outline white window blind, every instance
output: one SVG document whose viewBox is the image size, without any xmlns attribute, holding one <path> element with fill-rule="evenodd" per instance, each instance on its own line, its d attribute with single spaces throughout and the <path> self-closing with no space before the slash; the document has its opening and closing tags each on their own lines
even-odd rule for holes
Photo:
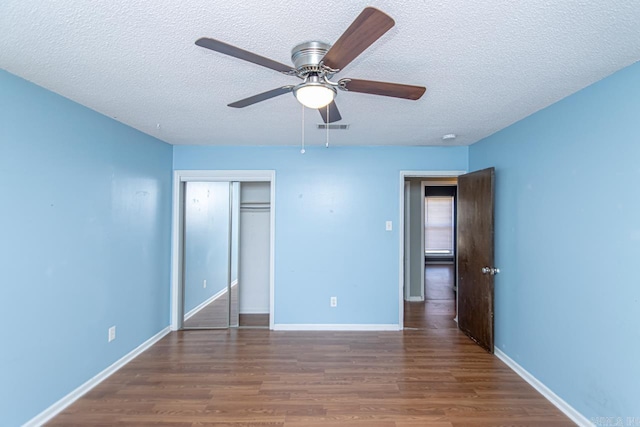
<svg viewBox="0 0 640 427">
<path fill-rule="evenodd" d="M 453 206 L 454 198 L 449 196 L 430 196 L 425 198 L 425 254 L 453 254 L 454 223 L 453 212 Z"/>
</svg>

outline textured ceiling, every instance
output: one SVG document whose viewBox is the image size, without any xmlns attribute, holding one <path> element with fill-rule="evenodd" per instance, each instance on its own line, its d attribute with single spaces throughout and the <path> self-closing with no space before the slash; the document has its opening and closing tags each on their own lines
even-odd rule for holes
<svg viewBox="0 0 640 427">
<path fill-rule="evenodd" d="M 529 0 L 351 1 L 253 0 L 249 1 L 191 0 L 121 0 L 101 1 L 79 0 L 3 0 L 0 5 L 0 66 L 6 70 L 171 144 L 250 145 L 298 145 L 301 137 L 301 107 L 290 93 L 243 109 L 228 108 L 225 104 L 300 80 L 195 46 L 194 41 L 200 37 L 215 38 L 289 65 L 291 47 L 308 39 L 333 43 L 366 5 L 377 7 L 395 19 L 397 25 L 336 76 L 424 85 L 428 91 L 418 102 L 363 94 L 339 92 L 336 100 L 349 131 L 331 131 L 332 145 L 444 145 L 442 135 L 455 132 L 459 138 L 445 145 L 468 145 L 640 59 L 640 5 L 637 0 Z M 324 143 L 325 134 L 314 127 L 321 120 L 316 111 L 306 110 L 306 144 Z"/>
</svg>

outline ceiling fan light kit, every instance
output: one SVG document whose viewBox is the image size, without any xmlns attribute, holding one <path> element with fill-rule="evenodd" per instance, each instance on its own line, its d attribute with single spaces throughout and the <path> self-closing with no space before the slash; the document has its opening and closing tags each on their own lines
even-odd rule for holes
<svg viewBox="0 0 640 427">
<path fill-rule="evenodd" d="M 396 24 L 393 19 L 378 9 L 367 7 L 358 16 L 337 41 L 332 45 L 316 41 L 306 42 L 293 47 L 291 58 L 295 68 L 286 65 L 214 39 L 201 38 L 196 41 L 196 45 L 269 68 L 287 75 L 298 77 L 303 80 L 301 84 L 281 87 L 228 104 L 231 108 L 242 108 L 286 93 L 291 92 L 302 105 L 319 111 L 325 123 L 332 123 L 342 119 L 334 100 L 337 95 L 338 88 L 344 91 L 365 93 L 414 100 L 419 99 L 425 92 L 425 87 L 374 81 L 344 78 L 334 82 L 331 78 L 340 71 Z"/>
<path fill-rule="evenodd" d="M 293 90 L 294 95 L 301 104 L 308 108 L 317 109 L 325 107 L 333 101 L 337 93 L 336 89 L 329 84 L 323 81 L 316 75 L 307 77 L 304 82 L 294 87 Z"/>
</svg>

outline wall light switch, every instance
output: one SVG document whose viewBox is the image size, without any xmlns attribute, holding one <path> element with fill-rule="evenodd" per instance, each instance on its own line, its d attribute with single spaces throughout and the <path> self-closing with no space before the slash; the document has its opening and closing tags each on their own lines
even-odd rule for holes
<svg viewBox="0 0 640 427">
<path fill-rule="evenodd" d="M 392 221 L 386 221 L 386 231 L 392 231 Z"/>
</svg>

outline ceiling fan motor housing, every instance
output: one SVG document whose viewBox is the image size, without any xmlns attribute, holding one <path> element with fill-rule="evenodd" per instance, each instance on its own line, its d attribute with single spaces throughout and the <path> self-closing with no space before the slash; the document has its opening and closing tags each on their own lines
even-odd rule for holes
<svg viewBox="0 0 640 427">
<path fill-rule="evenodd" d="M 311 73 L 320 73 L 324 70 L 319 65 L 322 60 L 331 47 L 331 45 L 322 42 L 314 41 L 309 41 L 295 46 L 292 50 L 291 58 L 300 77 L 304 77 Z"/>
<path fill-rule="evenodd" d="M 339 121 L 341 117 L 334 100 L 339 88 L 345 91 L 415 100 L 419 99 L 425 92 L 426 87 L 385 82 L 345 78 L 332 82 L 333 77 L 395 25 L 394 19 L 374 7 L 365 7 L 352 23 L 333 45 L 317 41 L 310 41 L 299 44 L 292 49 L 291 56 L 293 67 L 239 48 L 219 40 L 203 37 L 196 40 L 196 45 L 277 71 L 285 75 L 298 77 L 303 81 L 296 85 L 287 85 L 243 99 L 227 105 L 234 108 L 242 108 L 291 92 L 301 104 L 308 108 L 318 109 L 325 123 Z"/>
</svg>

